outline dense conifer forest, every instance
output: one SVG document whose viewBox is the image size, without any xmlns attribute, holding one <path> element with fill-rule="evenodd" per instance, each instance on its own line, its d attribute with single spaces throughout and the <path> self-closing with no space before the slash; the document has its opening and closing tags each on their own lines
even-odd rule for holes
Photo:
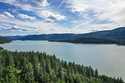
<svg viewBox="0 0 125 83">
<path fill-rule="evenodd" d="M 122 79 L 120 78 L 114 78 L 108 77 L 104 75 L 99 75 L 97 70 L 95 68 L 95 70 L 90 67 L 86 67 L 82 65 L 78 65 L 74 63 L 68 62 L 61 60 L 58 59 L 54 56 L 56 55 L 49 55 L 45 53 L 33 52 L 12 52 L 5 50 L 1 48 L 0 49 L 0 83 L 124 83 Z"/>
</svg>

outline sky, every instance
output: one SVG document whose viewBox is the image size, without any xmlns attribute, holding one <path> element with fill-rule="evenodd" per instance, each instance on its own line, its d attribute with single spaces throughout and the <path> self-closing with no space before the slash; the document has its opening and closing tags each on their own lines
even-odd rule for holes
<svg viewBox="0 0 125 83">
<path fill-rule="evenodd" d="M 20 35 L 39 34 L 43 34 L 62 33 L 77 33 L 75 34 L 82 33 L 86 33 L 94 31 L 107 30 L 125 26 L 125 4 L 125 0 L 0 0 L 0 35 Z"/>
</svg>

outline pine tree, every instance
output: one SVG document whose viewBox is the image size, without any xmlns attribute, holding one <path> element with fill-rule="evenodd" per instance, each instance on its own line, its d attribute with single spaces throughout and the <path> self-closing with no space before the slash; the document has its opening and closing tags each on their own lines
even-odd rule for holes
<svg viewBox="0 0 125 83">
<path fill-rule="evenodd" d="M 15 66 L 11 65 L 7 67 L 4 72 L 5 74 L 5 79 L 4 79 L 6 83 L 19 83 L 20 81 L 19 73 L 20 75 L 21 71 L 15 68 Z"/>
</svg>

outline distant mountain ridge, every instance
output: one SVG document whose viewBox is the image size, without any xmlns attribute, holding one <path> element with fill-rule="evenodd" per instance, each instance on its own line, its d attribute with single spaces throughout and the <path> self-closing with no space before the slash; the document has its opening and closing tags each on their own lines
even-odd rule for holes
<svg viewBox="0 0 125 83">
<path fill-rule="evenodd" d="M 125 27 L 120 27 L 118 28 L 113 30 L 109 30 L 101 31 L 94 32 L 83 34 L 49 34 L 35 35 L 19 36 L 9 36 L 7 37 L 13 40 L 46 40 L 50 41 L 65 42 L 80 43 L 88 43 L 103 44 L 125 44 Z"/>
<path fill-rule="evenodd" d="M 0 36 L 0 44 L 2 43 L 6 43 L 11 41 L 10 40 L 4 37 Z"/>
<path fill-rule="evenodd" d="M 122 27 L 112 30 L 100 31 L 86 34 L 83 34 L 83 36 L 72 41 L 75 41 L 79 43 L 79 42 L 82 43 L 105 43 L 103 44 L 108 43 L 106 44 L 110 43 L 108 44 L 112 43 L 121 44 L 125 44 L 125 27 Z"/>
</svg>

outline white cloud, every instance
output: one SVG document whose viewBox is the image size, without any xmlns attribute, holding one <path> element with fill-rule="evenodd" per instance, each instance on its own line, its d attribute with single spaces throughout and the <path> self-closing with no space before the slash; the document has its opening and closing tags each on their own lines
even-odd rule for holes
<svg viewBox="0 0 125 83">
<path fill-rule="evenodd" d="M 67 19 L 68 19 L 67 16 L 64 15 L 58 11 L 50 8 L 49 7 L 48 8 L 49 4 L 47 0 L 38 0 L 41 1 L 37 3 L 37 6 L 33 6 L 30 4 L 19 3 L 15 0 L 0 0 L 0 1 L 12 4 L 18 6 L 23 9 L 27 10 L 31 10 L 38 14 L 40 16 L 44 18 L 46 20 L 36 20 L 36 18 L 28 15 L 22 14 L 18 14 L 19 17 L 23 19 L 29 19 L 26 21 L 22 21 L 15 18 L 14 17 L 11 13 L 7 12 L 5 12 L 2 14 L 0 14 L 0 23 L 3 22 L 7 22 L 9 27 L 15 26 L 13 25 L 11 25 L 9 26 L 9 23 L 12 23 L 16 25 L 16 27 L 18 27 L 24 29 L 28 29 L 26 30 L 42 33 L 61 33 L 66 32 L 71 33 L 78 33 L 89 32 L 95 30 L 104 30 L 111 29 L 115 28 L 119 26 L 125 26 L 125 0 L 65 0 L 65 4 L 67 1 L 68 7 L 69 8 L 70 8 L 73 14 L 74 13 L 78 12 L 80 13 L 81 19 L 76 19 L 73 26 L 72 26 L 69 28 L 65 27 L 60 24 L 60 25 L 55 22 L 57 21 L 61 21 Z M 85 14 L 88 10 L 91 10 L 95 12 L 96 14 L 95 18 L 101 21 L 109 19 L 107 20 L 113 21 L 110 23 L 98 23 L 98 24 L 91 21 L 95 20 L 94 18 L 90 18 L 89 15 Z M 82 17 L 83 17 L 87 20 L 82 20 L 84 19 Z M 74 21 L 74 20 L 68 20 L 70 21 Z M 32 21 L 32 22 L 30 21 L 31 19 Z"/>
<path fill-rule="evenodd" d="M 45 7 L 49 5 L 48 1 L 46 0 L 42 0 L 42 6 Z"/>
<path fill-rule="evenodd" d="M 124 14 L 125 16 L 125 10 L 124 12 L 125 7 L 124 3 L 125 5 L 125 1 L 123 0 L 116 0 L 118 1 L 114 0 L 109 0 L 111 1 L 107 1 L 108 4 L 109 2 L 109 5 L 105 5 L 104 7 L 104 11 L 102 11 L 103 13 L 99 15 L 99 18 L 103 18 L 101 19 L 106 18 L 113 20 L 112 21 L 120 25 L 124 25 L 125 18 Z M 107 7 L 106 8 L 106 6 L 107 6 Z M 105 2 L 105 3 L 106 3 L 106 2 Z"/>
<path fill-rule="evenodd" d="M 37 31 L 40 33 L 42 32 L 43 33 L 48 33 L 46 34 L 53 33 L 59 33 L 70 32 L 70 29 L 62 27 L 54 23 L 47 23 L 41 22 L 43 23 L 38 24 L 40 23 L 36 24 L 38 25 Z"/>
<path fill-rule="evenodd" d="M 98 19 L 98 21 L 101 20 L 99 21 L 104 20 L 108 20 L 112 22 L 113 23 L 106 23 L 108 24 L 103 23 L 98 24 L 94 23 L 96 24 L 93 23 L 95 22 L 91 23 L 93 19 L 94 18 L 88 19 L 87 19 L 85 23 L 85 20 L 84 23 L 79 20 L 76 23 L 77 26 L 75 27 L 79 27 L 81 30 L 85 28 L 81 28 L 84 27 L 86 27 L 91 30 L 95 29 L 95 28 L 92 27 L 96 27 L 96 30 L 112 29 L 120 26 L 125 26 L 125 15 L 124 17 L 125 13 L 125 7 L 124 3 L 125 5 L 125 0 L 68 0 L 69 7 L 72 11 L 73 12 L 79 12 L 82 18 L 83 16 L 87 18 L 88 17 L 86 16 L 85 16 L 84 12 L 88 12 L 86 11 L 91 10 L 95 12 L 96 14 L 96 19 Z"/>
<path fill-rule="evenodd" d="M 9 18 L 3 14 L 0 13 L 0 21 L 4 19 L 5 19 Z"/>
<path fill-rule="evenodd" d="M 44 17 L 45 18 L 49 19 L 47 18 L 51 17 L 55 18 L 54 19 L 58 21 L 63 20 L 66 18 L 66 17 L 62 15 L 57 12 L 48 10 L 41 10 L 43 11 L 38 11 L 39 15 Z"/>
<path fill-rule="evenodd" d="M 10 3 L 11 4 L 17 1 L 15 0 L 0 0 L 0 2 Z"/>
<path fill-rule="evenodd" d="M 18 14 L 18 15 L 20 18 L 26 20 L 24 19 L 31 21 L 31 20 L 35 20 L 36 18 L 35 17 L 24 14 Z"/>
<path fill-rule="evenodd" d="M 8 12 L 4 12 L 5 15 L 11 18 L 14 18 L 15 16 Z"/>
<path fill-rule="evenodd" d="M 68 0 L 67 3 L 69 4 L 69 8 L 71 8 L 73 12 L 81 12 L 86 11 L 89 7 L 88 2 L 85 0 Z"/>
</svg>

